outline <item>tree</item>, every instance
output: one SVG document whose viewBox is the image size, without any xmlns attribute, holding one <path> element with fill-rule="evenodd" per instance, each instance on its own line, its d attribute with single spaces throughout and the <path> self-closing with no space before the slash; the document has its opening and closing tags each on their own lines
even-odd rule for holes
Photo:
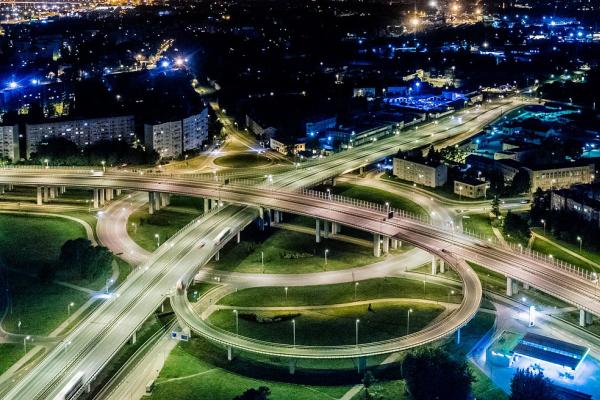
<svg viewBox="0 0 600 400">
<path fill-rule="evenodd" d="M 418 351 L 409 353 L 404 361 L 404 376 L 408 390 L 414 400 L 432 400 L 436 399 L 455 400 L 464 400 L 469 396 L 474 378 L 465 359 L 454 359 L 445 351 L 439 348 L 428 347 Z"/>
<path fill-rule="evenodd" d="M 510 189 L 510 193 L 514 195 L 522 194 L 529 191 L 531 184 L 530 177 L 528 173 L 524 170 L 520 169 L 515 175 L 511 183 Z"/>
<path fill-rule="evenodd" d="M 365 397 L 366 399 L 370 399 L 371 397 L 369 392 L 369 388 L 376 382 L 376 380 L 373 375 L 370 371 L 366 371 L 364 375 L 362 381 L 363 386 L 365 390 Z"/>
<path fill-rule="evenodd" d="M 501 215 L 500 208 L 500 201 L 497 195 L 495 195 L 493 199 L 491 204 L 492 208 L 492 214 L 497 218 Z"/>
<path fill-rule="evenodd" d="M 59 263 L 67 270 L 81 278 L 90 280 L 96 278 L 101 272 L 110 268 L 113 260 L 113 255 L 106 247 L 100 246 L 93 246 L 89 239 L 77 238 L 79 239 L 69 240 L 62 245 L 59 259 Z"/>
<path fill-rule="evenodd" d="M 511 235 L 515 239 L 519 241 L 524 242 L 528 241 L 531 234 L 528 223 L 525 219 L 520 217 L 520 216 L 509 211 L 504 219 L 503 232 L 506 235 Z"/>
<path fill-rule="evenodd" d="M 529 400 L 533 399 L 540 400 L 557 400 L 559 399 L 551 382 L 548 378 L 544 377 L 542 373 L 536 374 L 529 370 L 519 369 L 512 378 L 511 385 L 511 393 L 510 400 Z"/>
<path fill-rule="evenodd" d="M 268 400 L 268 398 L 271 393 L 269 387 L 261 386 L 257 389 L 252 388 L 247 390 L 241 395 L 235 397 L 234 400 Z"/>
</svg>

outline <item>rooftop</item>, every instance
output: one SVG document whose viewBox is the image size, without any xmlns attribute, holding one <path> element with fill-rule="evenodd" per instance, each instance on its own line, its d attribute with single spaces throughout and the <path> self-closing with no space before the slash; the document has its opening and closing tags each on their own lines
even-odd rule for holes
<svg viewBox="0 0 600 400">
<path fill-rule="evenodd" d="M 520 342 L 514 349 L 514 353 L 524 356 L 537 359 L 548 362 L 575 370 L 587 355 L 590 349 L 581 346 L 533 333 L 527 333 Z"/>
</svg>

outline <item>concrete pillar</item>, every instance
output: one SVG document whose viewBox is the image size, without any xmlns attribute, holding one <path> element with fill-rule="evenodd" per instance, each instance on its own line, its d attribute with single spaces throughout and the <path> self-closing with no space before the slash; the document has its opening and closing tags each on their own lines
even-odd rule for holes
<svg viewBox="0 0 600 400">
<path fill-rule="evenodd" d="M 320 227 L 321 227 L 320 221 L 319 219 L 315 219 L 315 239 L 316 243 L 320 243 L 321 239 L 321 231 Z"/>
<path fill-rule="evenodd" d="M 153 192 L 148 192 L 149 214 L 154 214 L 155 210 L 155 200 L 154 202 L 155 193 Z"/>
<path fill-rule="evenodd" d="M 100 206 L 104 206 L 105 204 L 105 190 L 103 189 L 99 189 L 99 200 Z"/>
<path fill-rule="evenodd" d="M 170 204 L 171 194 L 169 193 L 165 193 L 165 200 L 166 206 L 169 206 Z"/>
<path fill-rule="evenodd" d="M 337 181 L 336 178 L 337 177 L 333 177 L 331 180 L 331 186 L 336 186 Z"/>
<path fill-rule="evenodd" d="M 273 220 L 275 224 L 278 224 L 280 221 L 280 214 L 278 210 L 274 210 L 273 215 L 274 213 L 274 217 Z"/>
<path fill-rule="evenodd" d="M 210 205 L 209 200 L 208 198 L 204 198 L 203 201 L 203 210 L 205 213 L 210 210 Z"/>
<path fill-rule="evenodd" d="M 366 367 L 366 357 L 362 356 L 357 358 L 357 370 L 359 374 L 365 371 Z"/>
<path fill-rule="evenodd" d="M 396 250 L 398 247 L 398 240 L 392 238 L 391 241 L 391 248 L 392 250 Z"/>
<path fill-rule="evenodd" d="M 37 199 L 36 203 L 37 205 L 41 205 L 43 204 L 42 193 L 42 188 L 41 186 L 37 186 L 36 189 Z"/>
<path fill-rule="evenodd" d="M 506 295 L 508 296 L 512 296 L 513 294 L 513 279 L 509 277 L 507 277 L 506 280 Z"/>
<path fill-rule="evenodd" d="M 241 240 L 241 231 L 239 231 L 237 232 L 236 243 L 238 243 L 239 244 Z"/>
<path fill-rule="evenodd" d="M 215 208 L 219 207 L 219 204 L 218 199 L 212 199 L 211 201 L 212 203 L 211 208 Z"/>
<path fill-rule="evenodd" d="M 433 255 L 432 257 L 431 266 L 431 273 L 432 275 L 436 275 L 437 273 L 437 263 L 438 259 L 437 256 Z"/>
<path fill-rule="evenodd" d="M 295 374 L 296 366 L 296 360 L 294 359 L 290 359 L 289 362 L 289 373 L 290 375 L 294 375 Z"/>
<path fill-rule="evenodd" d="M 593 315 L 590 313 L 582 309 L 579 309 L 580 313 L 579 324 L 581 327 L 585 327 L 593 323 Z"/>
<path fill-rule="evenodd" d="M 461 329 L 459 328 L 456 333 L 456 343 L 459 344 L 460 344 L 461 340 Z"/>
<path fill-rule="evenodd" d="M 323 235 L 324 238 L 328 238 L 330 235 L 330 223 L 328 220 L 324 220 L 324 224 Z"/>
<path fill-rule="evenodd" d="M 45 186 L 43 188 L 43 200 L 44 202 L 48 202 L 49 200 L 49 188 Z"/>
<path fill-rule="evenodd" d="M 122 189 L 116 189 L 116 196 L 120 196 L 122 193 Z"/>
<path fill-rule="evenodd" d="M 93 204 L 93 208 L 96 209 L 99 207 L 99 190 L 95 188 L 96 189 L 93 189 L 92 197 L 94 198 L 92 200 Z"/>
<path fill-rule="evenodd" d="M 49 195 L 50 199 L 55 199 L 57 197 L 56 194 L 56 187 L 49 187 Z"/>
<path fill-rule="evenodd" d="M 361 176 L 364 172 L 364 167 L 360 167 L 359 169 L 359 173 Z"/>
<path fill-rule="evenodd" d="M 61 186 L 60 189 L 60 194 L 64 194 L 66 191 L 66 186 Z"/>
<path fill-rule="evenodd" d="M 530 287 L 528 283 L 523 282 L 523 289 L 529 289 Z"/>
<path fill-rule="evenodd" d="M 439 263 L 440 269 L 440 273 L 445 273 L 445 261 L 442 259 L 440 259 Z"/>
<path fill-rule="evenodd" d="M 581 327 L 585 327 L 586 325 L 586 314 L 585 310 L 581 309 L 579 311 L 580 313 L 579 324 Z"/>
<path fill-rule="evenodd" d="M 137 339 L 137 333 L 138 332 L 134 331 L 131 337 L 131 344 L 134 345 L 136 343 Z"/>
<path fill-rule="evenodd" d="M 373 253 L 374 257 L 380 257 L 381 255 L 381 245 L 380 247 L 381 235 L 379 234 L 374 234 L 373 237 Z"/>
<path fill-rule="evenodd" d="M 231 346 L 227 346 L 227 359 L 228 361 L 232 361 L 233 357 L 233 348 Z"/>
<path fill-rule="evenodd" d="M 215 261 L 219 261 L 220 259 L 220 251 L 217 251 L 216 255 L 215 253 Z"/>
<path fill-rule="evenodd" d="M 5 194 L 5 189 L 4 185 L 0 185 L 0 194 Z"/>
<path fill-rule="evenodd" d="M 168 200 L 169 194 L 167 193 L 161 193 L 160 196 L 161 203 L 161 207 L 165 207 L 167 206 L 169 202 Z"/>
<path fill-rule="evenodd" d="M 385 254 L 389 253 L 389 236 L 385 236 L 385 235 L 381 238 L 383 238 L 383 253 Z"/>
<path fill-rule="evenodd" d="M 161 209 L 160 194 L 161 193 L 155 192 L 153 197 L 154 203 L 154 205 L 155 211 L 159 211 Z"/>
</svg>

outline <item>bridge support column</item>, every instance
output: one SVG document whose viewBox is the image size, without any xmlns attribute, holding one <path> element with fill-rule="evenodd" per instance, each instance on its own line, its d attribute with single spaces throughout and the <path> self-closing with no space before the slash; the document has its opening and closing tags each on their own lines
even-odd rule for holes
<svg viewBox="0 0 600 400">
<path fill-rule="evenodd" d="M 381 235 L 379 234 L 374 234 L 373 237 L 373 253 L 374 257 L 380 257 L 381 255 Z"/>
<path fill-rule="evenodd" d="M 100 206 L 104 206 L 105 204 L 105 190 L 103 189 L 99 189 L 99 200 Z"/>
<path fill-rule="evenodd" d="M 233 348 L 231 346 L 227 346 L 227 359 L 228 361 L 232 361 L 233 357 Z"/>
<path fill-rule="evenodd" d="M 66 193 L 66 188 L 67 190 L 66 186 L 61 186 L 60 189 L 60 194 L 62 194 Z"/>
<path fill-rule="evenodd" d="M 460 344 L 461 340 L 461 329 L 459 328 L 456 333 L 456 344 Z"/>
<path fill-rule="evenodd" d="M 508 296 L 512 296 L 518 294 L 518 282 L 509 277 L 507 277 L 506 290 L 506 295 Z"/>
<path fill-rule="evenodd" d="M 592 324 L 593 320 L 593 315 L 590 313 L 580 308 L 579 313 L 580 311 L 579 326 L 584 327 L 588 326 L 588 325 Z"/>
<path fill-rule="evenodd" d="M 49 200 L 49 188 L 45 186 L 43 188 L 43 200 L 44 202 L 48 202 Z"/>
<path fill-rule="evenodd" d="M 432 257 L 431 266 L 431 273 L 432 275 L 436 275 L 437 273 L 437 266 L 438 260 L 437 256 L 433 255 Z"/>
<path fill-rule="evenodd" d="M 168 204 L 168 200 L 169 194 L 167 193 L 160 193 L 160 199 L 161 207 L 166 207 Z"/>
<path fill-rule="evenodd" d="M 159 211 L 161 208 L 161 203 L 160 199 L 161 193 L 157 192 L 155 192 L 154 195 L 154 205 L 155 211 Z"/>
<path fill-rule="evenodd" d="M 359 173 L 361 176 L 364 172 L 364 167 L 360 167 L 359 169 Z"/>
<path fill-rule="evenodd" d="M 137 331 L 134 331 L 131 337 L 131 343 L 132 345 L 136 343 L 137 339 Z"/>
<path fill-rule="evenodd" d="M 4 185 L 0 185 L 0 194 L 5 194 L 5 187 Z"/>
<path fill-rule="evenodd" d="M 219 203 L 218 199 L 212 199 L 212 204 L 211 208 L 215 208 L 219 207 Z"/>
<path fill-rule="evenodd" d="M 530 287 L 528 283 L 523 282 L 523 289 L 529 289 Z"/>
<path fill-rule="evenodd" d="M 219 261 L 220 259 L 220 251 L 217 251 L 216 255 L 215 253 L 215 261 Z"/>
<path fill-rule="evenodd" d="M 320 243 L 321 241 L 321 226 L 320 221 L 319 219 L 315 219 L 315 241 L 316 243 Z"/>
<path fill-rule="evenodd" d="M 330 223 L 328 220 L 324 220 L 324 224 L 323 235 L 324 238 L 329 238 L 330 236 Z"/>
<path fill-rule="evenodd" d="M 445 273 L 445 261 L 442 259 L 440 259 L 439 263 L 440 269 L 440 273 Z"/>
<path fill-rule="evenodd" d="M 396 250 L 398 247 L 398 242 L 400 242 L 396 239 L 391 238 L 391 244 L 390 242 L 391 248 L 392 250 Z"/>
<path fill-rule="evenodd" d="M 55 199 L 56 197 L 56 187 L 52 186 L 53 187 L 49 187 L 49 195 L 50 199 Z"/>
<path fill-rule="evenodd" d="M 239 244 L 241 240 L 241 231 L 238 231 L 236 237 L 236 243 L 238 243 Z"/>
<path fill-rule="evenodd" d="M 154 214 L 155 210 L 155 199 L 154 201 L 155 193 L 153 192 L 148 192 L 149 214 Z"/>
<path fill-rule="evenodd" d="M 116 189 L 116 196 L 120 196 L 122 193 L 122 189 Z"/>
<path fill-rule="evenodd" d="M 41 186 L 37 186 L 36 189 L 37 198 L 36 203 L 38 205 L 42 205 L 43 203 L 42 191 L 42 187 Z"/>
<path fill-rule="evenodd" d="M 204 213 L 205 213 L 210 210 L 209 198 L 204 198 L 203 201 L 203 209 Z"/>
<path fill-rule="evenodd" d="M 382 245 L 383 249 L 383 253 L 385 254 L 389 253 L 389 236 L 384 236 L 386 235 L 382 236 L 383 240 L 383 244 Z"/>
<path fill-rule="evenodd" d="M 357 358 L 357 371 L 359 374 L 365 371 L 366 369 L 366 357 L 362 356 Z"/>
<path fill-rule="evenodd" d="M 273 222 L 276 224 L 280 223 L 280 212 L 278 210 L 274 210 L 273 213 L 274 217 L 273 218 Z"/>
<path fill-rule="evenodd" d="M 92 198 L 93 208 L 96 209 L 99 207 L 99 190 L 95 188 L 95 189 L 92 190 Z"/>
<path fill-rule="evenodd" d="M 296 366 L 296 360 L 294 359 L 290 359 L 289 362 L 289 373 L 290 375 L 294 375 L 295 374 Z"/>
</svg>

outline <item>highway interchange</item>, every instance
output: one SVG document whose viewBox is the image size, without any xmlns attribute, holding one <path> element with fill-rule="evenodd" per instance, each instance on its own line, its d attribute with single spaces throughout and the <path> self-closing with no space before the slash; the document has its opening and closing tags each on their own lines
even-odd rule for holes
<svg viewBox="0 0 600 400">
<path fill-rule="evenodd" d="M 6 169 L 0 172 L 0 182 L 36 185 L 65 185 L 71 187 L 118 188 L 183 194 L 218 199 L 227 203 L 194 222 L 164 244 L 114 293 L 112 298 L 101 306 L 69 335 L 64 344 L 51 352 L 9 392 L 6 398 L 53 398 L 78 371 L 85 371 L 85 380 L 90 382 L 122 344 L 129 339 L 142 322 L 173 292 L 175 284 L 180 279 L 188 280 L 221 248 L 213 240 L 226 226 L 231 229 L 231 236 L 258 217 L 260 207 L 316 217 L 411 242 L 443 258 L 461 273 L 464 280 L 464 304 L 450 320 L 455 330 L 467 322 L 477 309 L 481 295 L 481 286 L 474 273 L 465 265 L 463 259 L 472 260 L 519 280 L 595 314 L 600 315 L 600 305 L 591 282 L 505 249 L 492 248 L 459 234 L 451 234 L 448 230 L 400 218 L 383 220 L 384 213 L 380 210 L 366 209 L 350 204 L 334 202 L 327 198 L 316 198 L 304 195 L 294 190 L 310 186 L 393 154 L 400 148 L 405 149 L 462 135 L 474 133 L 506 111 L 519 105 L 518 101 L 498 107 L 465 113 L 454 119 L 404 132 L 400 135 L 341 153 L 284 174 L 274 176 L 259 188 L 219 182 L 197 181 L 194 177 L 160 176 L 119 173 L 108 173 L 102 177 L 91 177 L 89 172 Z M 397 340 L 395 346 L 385 343 L 377 350 L 342 349 L 342 356 L 352 357 L 399 349 Z M 300 352 L 306 349 L 292 349 L 286 354 L 296 357 L 315 355 Z M 412 345 L 429 341 L 428 337 L 417 337 Z M 241 343 L 231 343 L 223 339 L 222 343 L 243 347 Z M 340 357 L 339 352 L 328 356 Z M 456 123 L 461 116 L 465 121 Z M 442 333 L 430 332 L 431 336 Z"/>
</svg>

